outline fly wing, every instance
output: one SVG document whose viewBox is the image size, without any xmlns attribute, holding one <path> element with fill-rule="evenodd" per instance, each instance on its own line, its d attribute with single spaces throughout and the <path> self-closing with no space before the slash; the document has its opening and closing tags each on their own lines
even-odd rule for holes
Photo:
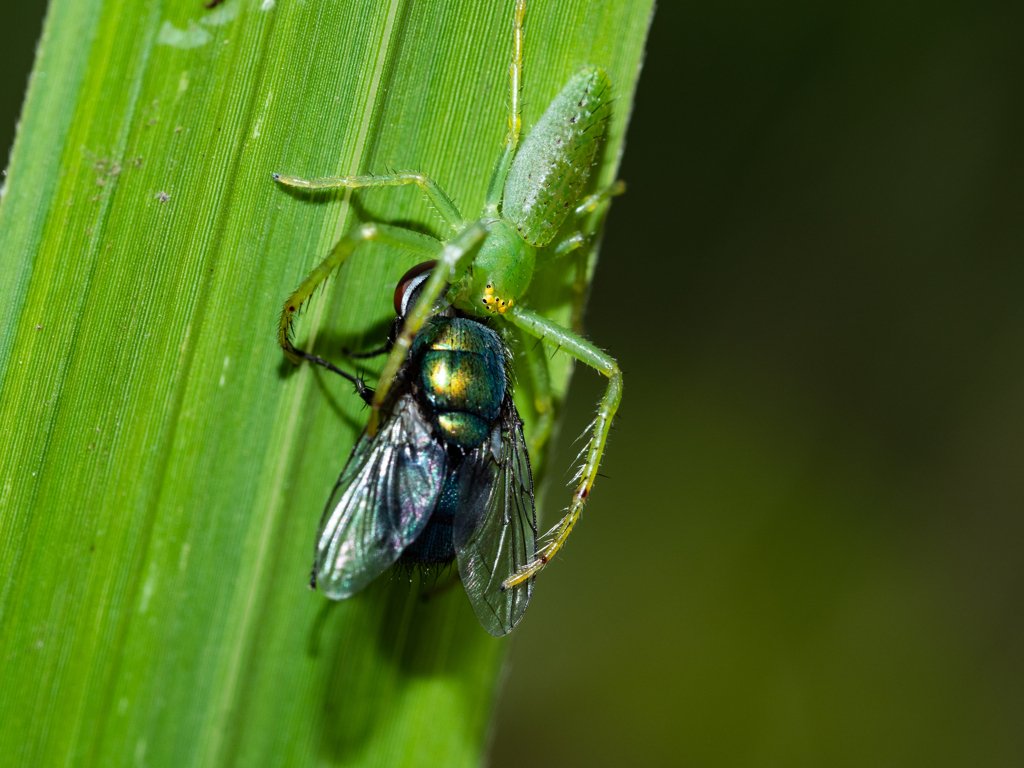
<svg viewBox="0 0 1024 768">
<path fill-rule="evenodd" d="M 501 584 L 522 566 L 532 561 L 535 553 L 537 534 L 532 475 L 519 415 L 509 396 L 503 405 L 501 418 L 492 430 L 490 438 L 468 456 L 459 471 L 459 497 L 454 519 L 454 542 L 461 580 L 480 623 L 492 636 L 499 637 L 508 633 L 521 619 L 532 594 L 534 579 L 530 579 L 506 591 L 501 591 Z"/>
<path fill-rule="evenodd" d="M 411 396 L 405 395 L 398 400 L 390 416 L 373 439 L 363 433 L 340 476 L 322 519 L 317 539 L 314 571 L 316 585 L 331 599 L 342 599 L 352 596 L 398 560 L 403 550 L 421 533 L 436 505 L 446 468 L 445 449 L 433 438 L 430 426 Z"/>
</svg>

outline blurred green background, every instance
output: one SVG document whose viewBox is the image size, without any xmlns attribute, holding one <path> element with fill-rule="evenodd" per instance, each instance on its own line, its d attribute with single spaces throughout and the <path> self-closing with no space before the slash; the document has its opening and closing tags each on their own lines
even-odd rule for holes
<svg viewBox="0 0 1024 768">
<path fill-rule="evenodd" d="M 493 736 L 493 766 L 1007 766 L 1024 764 L 1024 327 L 1024 45 L 1024 5 L 1006 2 L 729 2 L 662 3 L 655 18 L 621 174 L 631 187 L 610 216 L 588 316 L 589 335 L 619 358 L 627 375 L 624 405 L 592 503 L 562 557 L 545 572 L 515 641 Z M 9 146 L 44 8 L 40 0 L 0 6 L 0 152 Z M 601 392 L 599 377 L 580 369 L 555 462 L 547 509 L 558 510 L 569 498 L 558 480 Z"/>
</svg>

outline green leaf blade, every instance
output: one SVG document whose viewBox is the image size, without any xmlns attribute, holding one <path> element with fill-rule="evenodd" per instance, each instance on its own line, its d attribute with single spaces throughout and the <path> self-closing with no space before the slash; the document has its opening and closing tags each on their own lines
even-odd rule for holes
<svg viewBox="0 0 1024 768">
<path fill-rule="evenodd" d="M 0 748 L 30 765 L 473 764 L 479 761 L 505 645 L 482 632 L 459 588 L 421 604 L 401 577 L 383 578 L 350 601 L 334 605 L 305 590 L 316 520 L 364 418 L 361 403 L 343 382 L 283 364 L 274 331 L 282 300 L 354 220 L 374 217 L 442 235 L 443 225 L 414 189 L 305 200 L 274 187 L 271 171 L 313 175 L 413 167 L 434 175 L 469 216 L 481 205 L 487 176 L 503 137 L 510 3 L 281 3 L 272 8 L 235 0 L 209 13 L 193 2 L 55 2 L 49 14 L 0 212 L 0 383 L 0 454 L 3 591 L 0 597 L 2 672 Z M 528 7 L 526 59 L 527 129 L 577 66 L 604 65 L 623 94 L 599 174 L 613 179 L 651 3 L 540 3 Z M 378 342 L 389 315 L 389 292 L 411 260 L 381 247 L 365 247 L 311 304 L 297 335 L 324 353 Z M 563 363 L 558 385 L 564 393 L 569 366 Z"/>
</svg>

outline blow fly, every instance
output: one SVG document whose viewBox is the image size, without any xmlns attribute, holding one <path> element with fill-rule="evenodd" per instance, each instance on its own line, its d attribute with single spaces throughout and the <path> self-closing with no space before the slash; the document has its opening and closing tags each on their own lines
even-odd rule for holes
<svg viewBox="0 0 1024 768">
<path fill-rule="evenodd" d="M 406 361 L 394 381 L 379 429 L 372 438 L 365 429 L 339 477 L 319 526 L 312 583 L 332 599 L 349 598 L 394 564 L 441 565 L 457 561 L 460 577 L 479 621 L 492 636 L 504 636 L 519 622 L 531 597 L 534 578 L 504 590 L 502 583 L 534 558 L 537 533 L 532 476 L 520 418 L 512 399 L 511 353 L 500 335 L 483 321 L 445 306 L 434 313 L 415 337 Z M 433 263 L 413 268 L 399 283 L 395 296 L 398 330 L 421 292 Z M 374 393 L 356 382 L 367 403 Z"/>
</svg>

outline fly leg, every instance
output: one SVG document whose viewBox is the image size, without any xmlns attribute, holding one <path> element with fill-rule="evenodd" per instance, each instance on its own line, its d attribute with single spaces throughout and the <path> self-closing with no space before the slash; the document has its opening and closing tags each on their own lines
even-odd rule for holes
<svg viewBox="0 0 1024 768">
<path fill-rule="evenodd" d="M 361 377 L 350 374 L 340 369 L 329 362 L 315 355 L 299 350 L 295 350 L 300 357 L 308 361 L 321 366 L 341 376 L 353 384 L 358 396 L 368 405 L 372 402 L 374 390 L 366 386 L 365 382 Z"/>
<path fill-rule="evenodd" d="M 319 191 L 352 188 L 399 186 L 414 184 L 420 186 L 448 224 L 457 232 L 465 226 L 465 222 L 457 206 L 437 183 L 424 174 L 412 171 L 381 175 L 366 175 L 307 179 L 276 173 L 271 174 L 274 180 L 285 186 L 312 191 Z"/>
<path fill-rule="evenodd" d="M 326 364 L 320 359 L 299 350 L 291 343 L 292 325 L 296 313 L 317 287 L 327 279 L 333 270 L 341 266 L 357 247 L 364 241 L 376 241 L 391 245 L 430 259 L 438 258 L 444 247 L 440 241 L 414 231 L 395 226 L 373 223 L 365 223 L 340 239 L 332 249 L 330 253 L 306 278 L 284 304 L 279 324 L 278 342 L 291 362 L 298 364 L 301 359 L 308 359 L 319 364 Z"/>
<path fill-rule="evenodd" d="M 358 396 L 369 406 L 372 402 L 374 390 L 367 386 L 364 379 L 360 376 L 355 376 L 340 369 L 331 363 L 315 355 L 299 350 L 295 350 L 298 355 L 307 360 L 323 367 L 343 377 L 352 383 Z M 347 349 L 342 349 L 342 354 L 351 359 L 367 359 L 379 356 L 388 352 L 387 346 L 362 353 L 357 353 Z"/>
<path fill-rule="evenodd" d="M 558 345 L 560 349 L 608 377 L 609 383 L 598 407 L 597 415 L 591 426 L 591 438 L 581 454 L 585 454 L 584 462 L 576 476 L 577 483 L 568 512 L 546 535 L 547 543 L 538 550 L 533 561 L 522 567 L 502 584 L 502 589 L 506 590 L 529 579 L 542 569 L 562 547 L 576 523 L 596 478 L 612 421 L 621 400 L 623 383 L 621 372 L 615 360 L 578 335 L 539 315 L 517 305 L 504 316 L 525 333 Z"/>
<path fill-rule="evenodd" d="M 390 350 L 385 346 L 376 349 L 364 352 L 355 352 L 346 348 L 341 349 L 342 354 L 351 359 L 367 359 L 379 356 L 385 354 Z"/>
<path fill-rule="evenodd" d="M 590 234 L 586 234 L 578 229 L 571 235 L 560 242 L 554 249 L 555 256 L 560 257 L 576 251 L 577 260 L 572 313 L 572 329 L 578 333 L 582 333 L 582 313 L 587 291 L 587 279 L 589 250 L 583 247 L 591 241 L 592 233 L 597 230 L 600 219 L 592 221 L 586 229 Z M 577 224 L 602 208 L 613 197 L 624 193 L 626 188 L 625 183 L 620 180 L 589 196 L 579 203 L 574 212 Z M 598 216 L 603 216 L 605 211 L 601 210 Z"/>
<path fill-rule="evenodd" d="M 366 386 L 362 377 L 354 377 L 318 357 L 299 352 L 304 358 L 323 366 L 334 372 L 339 374 L 353 383 L 360 398 L 369 406 L 372 402 L 374 390 Z M 360 360 L 374 358 L 388 353 L 389 347 L 385 346 L 363 352 L 356 352 L 343 347 L 341 351 L 344 356 L 353 360 Z"/>
<path fill-rule="evenodd" d="M 455 238 L 444 244 L 440 252 L 432 254 L 438 263 L 427 280 L 414 308 L 406 317 L 401 331 L 396 338 L 385 364 L 371 404 L 371 413 L 366 432 L 371 437 L 375 436 L 378 428 L 380 410 L 391 388 L 394 379 L 405 360 L 414 338 L 428 318 L 433 314 L 434 305 L 445 291 L 448 284 L 452 283 L 468 269 L 475 257 L 476 248 L 486 235 L 486 226 L 481 219 L 464 228 Z"/>
</svg>

